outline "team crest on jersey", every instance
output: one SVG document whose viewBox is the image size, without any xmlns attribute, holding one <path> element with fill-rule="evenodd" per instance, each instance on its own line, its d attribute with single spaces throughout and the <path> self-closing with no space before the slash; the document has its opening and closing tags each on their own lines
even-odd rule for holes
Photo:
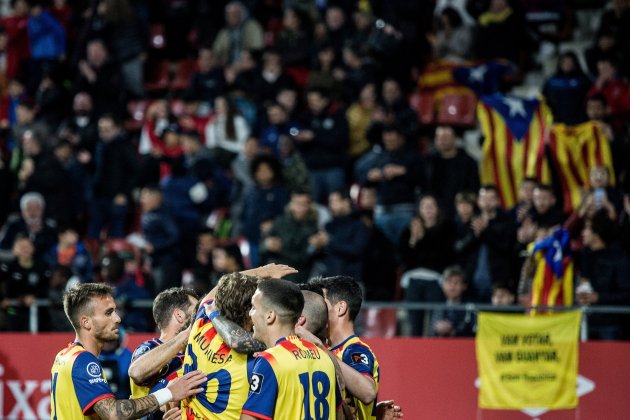
<svg viewBox="0 0 630 420">
<path fill-rule="evenodd" d="M 352 353 L 351 357 L 353 364 L 361 363 L 362 364 L 369 365 L 369 359 L 367 355 L 363 353 Z"/>
<path fill-rule="evenodd" d="M 257 393 L 257 395 L 260 391 L 262 387 L 264 378 L 264 375 L 258 373 L 254 373 L 251 378 L 250 385 L 250 392 Z"/>
<path fill-rule="evenodd" d="M 96 378 L 97 377 L 101 376 L 101 368 L 98 363 L 94 362 L 90 362 L 86 367 L 86 370 L 89 375 Z"/>
<path fill-rule="evenodd" d="M 134 355 L 134 357 L 137 357 L 145 353 L 150 350 L 149 346 L 145 345 L 141 345 L 143 346 L 138 347 Z"/>
</svg>

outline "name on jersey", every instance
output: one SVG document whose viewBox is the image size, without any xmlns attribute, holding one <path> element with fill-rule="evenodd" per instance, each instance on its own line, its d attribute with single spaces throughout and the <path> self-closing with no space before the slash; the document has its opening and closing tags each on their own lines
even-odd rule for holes
<svg viewBox="0 0 630 420">
<path fill-rule="evenodd" d="M 296 360 L 305 359 L 320 359 L 321 357 L 319 352 L 318 349 L 298 349 L 294 350 L 291 350 L 292 353 L 296 359 Z"/>
<path fill-rule="evenodd" d="M 198 344 L 203 356 L 211 363 L 221 365 L 230 362 L 232 359 L 232 354 L 227 354 L 217 353 L 210 349 L 210 342 L 205 338 L 201 332 L 199 332 L 194 336 L 194 341 Z"/>
</svg>

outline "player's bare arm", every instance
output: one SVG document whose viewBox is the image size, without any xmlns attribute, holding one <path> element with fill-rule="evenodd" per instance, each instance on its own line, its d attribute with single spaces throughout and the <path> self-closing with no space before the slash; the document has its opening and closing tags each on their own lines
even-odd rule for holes
<svg viewBox="0 0 630 420">
<path fill-rule="evenodd" d="M 262 351 L 266 349 L 264 343 L 254 339 L 253 336 L 237 324 L 220 315 L 215 317 L 212 322 L 218 333 L 227 345 L 238 353 L 249 354 Z"/>
<path fill-rule="evenodd" d="M 117 400 L 113 398 L 107 398 L 97 402 L 94 406 L 95 413 L 102 419 L 123 420 L 140 418 L 153 412 L 159 409 L 160 403 L 156 396 L 157 392 L 142 398 L 127 400 Z M 188 397 L 196 394 L 204 390 L 197 387 L 207 381 L 207 377 L 202 371 L 193 371 L 169 383 L 167 387 L 171 395 L 169 400 L 163 402 L 164 404 L 171 401 L 180 401 Z"/>
<path fill-rule="evenodd" d="M 260 420 L 256 417 L 254 417 L 250 415 L 246 414 L 241 414 L 240 420 Z"/>
<path fill-rule="evenodd" d="M 170 340 L 155 348 L 141 355 L 135 360 L 131 364 L 128 371 L 129 377 L 138 385 L 142 385 L 146 383 L 156 375 L 157 375 L 162 368 L 164 366 L 180 352 L 184 351 L 190 332 L 190 327 L 178 334 Z"/>
</svg>

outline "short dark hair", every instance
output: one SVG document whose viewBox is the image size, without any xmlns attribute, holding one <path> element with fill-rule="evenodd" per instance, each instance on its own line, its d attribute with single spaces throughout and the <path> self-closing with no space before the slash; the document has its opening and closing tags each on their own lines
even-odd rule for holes
<svg viewBox="0 0 630 420">
<path fill-rule="evenodd" d="M 302 312 L 306 317 L 310 332 L 320 339 L 325 338 L 328 318 L 327 308 L 323 296 L 314 291 L 302 290 L 302 292 L 304 299 L 304 307 Z"/>
<path fill-rule="evenodd" d="M 483 186 L 482 184 L 479 190 L 479 191 L 483 190 L 487 191 L 491 191 L 498 195 L 499 192 L 497 186 L 493 184 L 484 184 Z"/>
<path fill-rule="evenodd" d="M 450 277 L 457 276 L 461 277 L 466 283 L 466 276 L 464 271 L 460 266 L 456 265 L 453 265 L 448 267 L 444 270 L 442 275 L 443 279 L 449 278 Z"/>
<path fill-rule="evenodd" d="M 280 323 L 288 325 L 294 326 L 301 314 L 304 306 L 304 298 L 300 289 L 296 284 L 286 280 L 278 279 L 265 279 L 258 283 L 258 289 L 262 294 L 262 305 L 266 308 L 271 309 L 275 311 Z"/>
<path fill-rule="evenodd" d="M 153 316 L 156 324 L 159 329 L 163 329 L 168 325 L 169 319 L 176 308 L 184 311 L 190 306 L 189 296 L 195 299 L 198 299 L 197 294 L 191 289 L 179 287 L 173 287 L 160 292 L 155 299 L 153 305 Z"/>
<path fill-rule="evenodd" d="M 249 318 L 249 311 L 251 308 L 251 299 L 256 290 L 259 281 L 258 277 L 246 275 L 239 273 L 231 273 L 222 276 L 218 283 L 216 297 L 216 306 L 222 316 L 242 327 Z"/>
<path fill-rule="evenodd" d="M 600 209 L 594 214 L 590 220 L 590 227 L 592 232 L 600 237 L 601 240 L 608 246 L 616 240 L 619 227 L 615 222 L 608 217 L 608 212 L 604 209 Z"/>
<path fill-rule="evenodd" d="M 275 156 L 269 155 L 259 155 L 253 159 L 250 165 L 250 172 L 252 179 L 255 179 L 255 175 L 261 165 L 265 164 L 268 165 L 272 172 L 273 176 L 273 183 L 281 182 L 283 178 L 282 170 L 282 166 L 278 160 Z"/>
<path fill-rule="evenodd" d="M 334 276 L 322 278 L 321 281 L 322 286 L 326 291 L 326 297 L 333 305 L 341 301 L 345 301 L 349 308 L 350 320 L 354 322 L 360 311 L 362 305 L 363 293 L 359 284 L 352 277 L 346 276 Z"/>
<path fill-rule="evenodd" d="M 89 315 L 93 314 L 93 308 L 90 308 L 91 299 L 95 297 L 100 297 L 113 296 L 113 290 L 111 286 L 101 283 L 82 283 L 73 287 L 64 294 L 63 300 L 64 312 L 77 333 L 80 329 L 80 317 L 85 314 Z"/>
<path fill-rule="evenodd" d="M 553 195 L 555 195 L 552 186 L 546 184 L 540 183 L 539 183 L 533 188 L 539 190 L 548 192 Z"/>
</svg>

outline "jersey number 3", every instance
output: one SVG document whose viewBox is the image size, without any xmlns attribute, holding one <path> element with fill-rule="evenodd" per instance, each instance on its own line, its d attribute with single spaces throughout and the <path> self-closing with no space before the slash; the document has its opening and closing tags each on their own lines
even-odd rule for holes
<svg viewBox="0 0 630 420">
<path fill-rule="evenodd" d="M 304 391 L 304 411 L 305 415 L 304 420 L 325 420 L 329 419 L 330 409 L 327 398 L 330 392 L 330 383 L 329 378 L 323 371 L 315 371 L 310 378 L 308 371 L 299 375 L 300 382 Z M 314 398 L 313 407 L 315 418 L 311 417 L 310 396 L 311 392 L 310 391 L 311 387 Z"/>
</svg>

